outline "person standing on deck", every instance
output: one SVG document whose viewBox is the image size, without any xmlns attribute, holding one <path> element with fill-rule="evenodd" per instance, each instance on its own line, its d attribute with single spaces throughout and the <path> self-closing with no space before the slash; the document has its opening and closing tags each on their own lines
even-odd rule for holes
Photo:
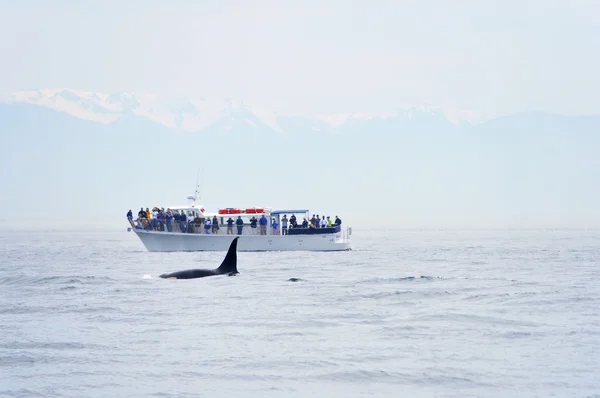
<svg viewBox="0 0 600 398">
<path fill-rule="evenodd" d="M 156 220 L 157 218 L 157 230 L 162 231 L 164 231 L 164 218 L 165 216 L 162 209 L 159 209 L 157 213 Z"/>
<path fill-rule="evenodd" d="M 177 230 L 181 230 L 181 216 L 179 212 L 179 210 L 176 210 L 175 209 L 173 217 L 176 231 Z"/>
<path fill-rule="evenodd" d="M 133 222 L 133 214 L 131 209 L 129 209 L 129 211 L 127 213 L 127 218 L 132 227 L 136 228 L 135 227 L 135 224 Z"/>
<path fill-rule="evenodd" d="M 180 229 L 182 233 L 188 232 L 187 231 L 187 217 L 184 210 L 181 211 L 180 224 Z"/>
<path fill-rule="evenodd" d="M 212 233 L 214 234 L 218 234 L 219 226 L 219 224 L 217 216 L 215 215 L 212 220 Z"/>
<path fill-rule="evenodd" d="M 242 235 L 243 227 L 244 223 L 240 216 L 238 216 L 238 218 L 236 221 L 236 223 L 238 235 Z"/>
<path fill-rule="evenodd" d="M 168 232 L 172 232 L 172 226 L 173 216 L 172 212 L 170 208 L 167 208 L 167 210 L 165 214 L 166 225 L 167 229 Z"/>
<path fill-rule="evenodd" d="M 232 234 L 233 236 L 233 227 L 234 221 L 230 216 L 227 221 L 227 234 Z"/>
<path fill-rule="evenodd" d="M 288 220 L 286 215 L 284 215 L 281 220 L 282 231 L 282 235 L 287 235 L 288 224 Z"/>
<path fill-rule="evenodd" d="M 154 229 L 153 226 L 152 214 L 149 209 L 150 208 L 146 208 L 146 217 L 148 221 L 149 226 L 149 230 L 153 230 Z"/>
<path fill-rule="evenodd" d="M 266 235 L 266 228 L 268 221 L 264 214 L 263 214 L 261 218 L 259 219 L 260 229 L 260 234 L 262 235 Z"/>
</svg>

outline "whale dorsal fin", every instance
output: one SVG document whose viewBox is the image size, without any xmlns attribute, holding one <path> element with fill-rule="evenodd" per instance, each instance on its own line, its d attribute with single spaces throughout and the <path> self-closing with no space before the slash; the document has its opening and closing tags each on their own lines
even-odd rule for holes
<svg viewBox="0 0 600 398">
<path fill-rule="evenodd" d="M 220 274 L 231 273 L 238 274 L 237 267 L 237 242 L 239 237 L 234 238 L 222 263 L 217 270 Z"/>
</svg>

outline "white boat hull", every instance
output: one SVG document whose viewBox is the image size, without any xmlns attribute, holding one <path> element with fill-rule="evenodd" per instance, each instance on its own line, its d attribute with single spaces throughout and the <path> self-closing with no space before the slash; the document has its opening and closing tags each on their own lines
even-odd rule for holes
<svg viewBox="0 0 600 398">
<path fill-rule="evenodd" d="M 342 251 L 351 249 L 347 230 L 329 234 L 301 235 L 243 235 L 181 233 L 171 232 L 149 231 L 132 229 L 140 239 L 148 251 L 153 252 L 198 251 L 226 251 L 234 237 L 239 236 L 237 250 L 241 252 L 258 251 Z"/>
</svg>

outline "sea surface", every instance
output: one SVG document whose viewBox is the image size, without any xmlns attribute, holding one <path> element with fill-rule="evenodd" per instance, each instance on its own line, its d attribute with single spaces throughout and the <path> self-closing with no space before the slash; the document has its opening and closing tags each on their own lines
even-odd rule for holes
<svg viewBox="0 0 600 398">
<path fill-rule="evenodd" d="M 225 253 L 149 253 L 134 234 L 122 228 L 111 230 L 5 230 L 0 233 L 0 397 L 311 397 L 600 397 L 600 230 L 353 230 L 353 251 L 332 253 L 294 252 L 238 253 L 238 277 L 217 276 L 191 280 L 163 280 L 158 274 L 192 268 L 216 268 Z"/>
</svg>

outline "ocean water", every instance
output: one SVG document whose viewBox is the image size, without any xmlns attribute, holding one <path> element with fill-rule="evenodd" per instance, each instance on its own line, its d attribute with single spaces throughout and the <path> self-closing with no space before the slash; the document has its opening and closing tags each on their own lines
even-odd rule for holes
<svg viewBox="0 0 600 398">
<path fill-rule="evenodd" d="M 185 397 L 349 397 L 372 396 L 448 397 L 600 397 L 600 231 L 580 230 L 475 231 L 457 230 L 354 230 L 354 251 L 333 253 L 238 253 L 238 277 L 217 276 L 192 280 L 163 280 L 158 274 L 191 268 L 215 268 L 225 253 L 149 253 L 126 227 L 115 230 L 4 231 L 0 233 L 0 397 Z"/>
</svg>

